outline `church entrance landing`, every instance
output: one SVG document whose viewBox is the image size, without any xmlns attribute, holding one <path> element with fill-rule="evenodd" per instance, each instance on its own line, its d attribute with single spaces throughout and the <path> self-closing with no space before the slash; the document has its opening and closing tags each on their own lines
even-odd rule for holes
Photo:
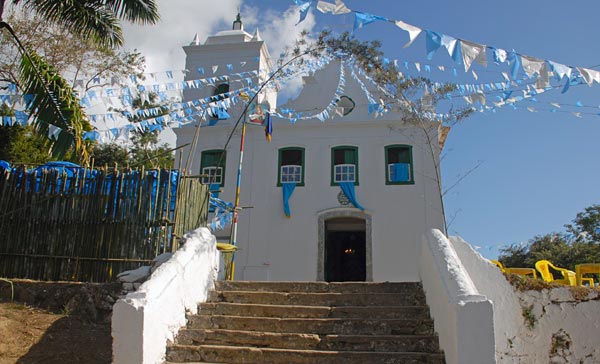
<svg viewBox="0 0 600 364">
<path fill-rule="evenodd" d="M 372 281 L 371 243 L 371 216 L 355 209 L 340 208 L 323 211 L 319 214 L 318 268 L 317 280 L 331 282 L 362 281 Z"/>
</svg>

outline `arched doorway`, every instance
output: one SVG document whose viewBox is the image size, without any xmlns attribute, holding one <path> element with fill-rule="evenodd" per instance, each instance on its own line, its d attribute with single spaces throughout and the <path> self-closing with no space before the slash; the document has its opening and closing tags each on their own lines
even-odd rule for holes
<svg viewBox="0 0 600 364">
<path fill-rule="evenodd" d="M 317 280 L 334 282 L 351 281 L 372 281 L 371 246 L 371 216 L 355 209 L 340 208 L 319 213 L 319 250 Z"/>
</svg>

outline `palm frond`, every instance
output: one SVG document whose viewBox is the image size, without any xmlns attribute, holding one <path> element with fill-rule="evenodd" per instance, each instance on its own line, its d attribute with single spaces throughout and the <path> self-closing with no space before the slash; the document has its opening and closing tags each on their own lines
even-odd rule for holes
<svg viewBox="0 0 600 364">
<path fill-rule="evenodd" d="M 78 35 L 85 40 L 89 40 L 101 46 L 116 47 L 121 46 L 123 42 L 122 30 L 115 14 L 103 1 L 95 0 L 82 1 L 78 0 L 20 0 L 27 10 L 36 12 L 48 21 L 64 27 L 74 34 Z"/>
<path fill-rule="evenodd" d="M 155 24 L 160 18 L 156 1 L 154 0 L 98 0 L 106 4 L 106 6 L 112 10 L 116 17 L 133 23 L 146 24 Z"/>
<path fill-rule="evenodd" d="M 39 134 L 47 137 L 51 125 L 63 129 L 56 141 L 51 144 L 51 152 L 54 157 L 63 159 L 73 148 L 74 152 L 71 159 L 85 165 L 89 158 L 89 147 L 83 139 L 83 132 L 91 130 L 91 126 L 86 119 L 78 99 L 66 80 L 59 75 L 53 67 L 34 51 L 30 49 L 23 55 L 20 66 L 20 78 L 24 93 L 33 95 L 33 99 L 29 107 L 29 111 L 36 129 Z"/>
</svg>

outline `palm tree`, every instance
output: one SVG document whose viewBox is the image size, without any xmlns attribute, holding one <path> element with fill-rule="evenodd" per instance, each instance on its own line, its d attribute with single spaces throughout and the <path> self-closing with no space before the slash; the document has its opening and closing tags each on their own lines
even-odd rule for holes
<svg viewBox="0 0 600 364">
<path fill-rule="evenodd" d="M 34 95 L 29 109 L 38 133 L 46 136 L 51 127 L 57 127 L 64 131 L 50 144 L 53 157 L 63 158 L 72 147 L 75 151 L 70 159 L 86 165 L 89 157 L 89 148 L 83 140 L 83 132 L 91 128 L 73 91 L 59 74 L 39 55 L 32 50 L 23 46 L 10 25 L 1 20 L 6 5 L 10 3 L 17 5 L 30 12 L 35 12 L 47 21 L 63 27 L 82 39 L 104 47 L 117 47 L 123 44 L 122 30 L 119 24 L 120 20 L 141 24 L 152 24 L 159 20 L 156 0 L 0 0 L 0 30 L 4 28 L 11 34 L 23 55 L 20 70 L 20 80 L 23 86 L 23 93 Z"/>
<path fill-rule="evenodd" d="M 123 45 L 122 29 L 119 24 L 119 19 L 134 23 L 143 24 L 153 24 L 159 20 L 157 5 L 155 0 L 0 0 L 0 22 L 6 5 L 10 3 L 21 6 L 25 9 L 39 14 L 48 21 L 64 27 L 82 38 L 103 46 L 116 47 Z M 6 27 L 7 23 L 0 23 L 0 28 Z"/>
</svg>

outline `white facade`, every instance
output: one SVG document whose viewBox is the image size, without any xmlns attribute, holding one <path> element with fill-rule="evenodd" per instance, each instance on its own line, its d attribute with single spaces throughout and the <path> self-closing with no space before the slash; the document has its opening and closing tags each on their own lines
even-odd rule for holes
<svg viewBox="0 0 600 364">
<path fill-rule="evenodd" d="M 239 216 L 235 279 L 240 280 L 304 281 L 331 280 L 332 253 L 327 253 L 330 245 L 330 232 L 358 231 L 364 234 L 364 281 L 419 281 L 418 260 L 421 236 L 431 228 L 443 229 L 443 217 L 435 167 L 439 160 L 438 131 L 430 132 L 431 148 L 422 128 L 404 123 L 398 114 L 388 113 L 376 118 L 368 113 L 368 101 L 358 83 L 347 72 L 345 94 L 355 102 L 356 108 L 348 115 L 327 120 L 323 123 L 316 119 L 299 121 L 294 124 L 274 117 L 272 142 L 265 141 L 264 127 L 248 124 L 244 154 L 240 206 L 244 207 Z M 205 69 L 207 77 L 227 73 L 226 65 L 246 62 L 247 69 L 269 69 L 268 52 L 259 37 L 238 30 L 222 32 L 208 39 L 205 44 L 193 44 L 185 48 L 188 70 Z M 333 62 L 324 69 L 305 79 L 305 85 L 299 97 L 283 106 L 296 110 L 319 112 L 329 104 L 338 84 L 340 62 Z M 355 187 L 357 200 L 364 208 L 364 212 L 347 203 L 338 185 L 332 185 L 332 147 L 349 146 L 358 148 L 358 183 Z M 290 199 L 291 219 L 284 216 L 282 187 L 278 186 L 279 150 L 288 147 L 304 148 L 304 183 L 296 187 Z M 228 111 L 232 117 L 213 126 L 200 128 L 198 141 L 187 170 L 193 174 L 200 173 L 202 151 L 222 149 L 242 108 L 241 104 Z M 412 154 L 411 184 L 386 184 L 386 146 L 401 145 L 411 148 Z M 234 202 L 239 158 L 240 130 L 239 126 L 226 150 L 226 164 L 220 198 Z M 196 126 L 176 129 L 178 146 L 193 142 Z M 210 91 L 184 94 L 184 102 L 211 95 Z M 275 90 L 264 98 L 274 108 L 276 99 Z M 228 241 L 228 230 L 215 232 L 220 241 Z M 183 169 L 190 150 L 188 146 L 183 149 L 182 164 Z M 212 75 L 212 65 L 220 65 L 216 73 Z M 230 89 L 240 88 L 232 82 Z"/>
</svg>

